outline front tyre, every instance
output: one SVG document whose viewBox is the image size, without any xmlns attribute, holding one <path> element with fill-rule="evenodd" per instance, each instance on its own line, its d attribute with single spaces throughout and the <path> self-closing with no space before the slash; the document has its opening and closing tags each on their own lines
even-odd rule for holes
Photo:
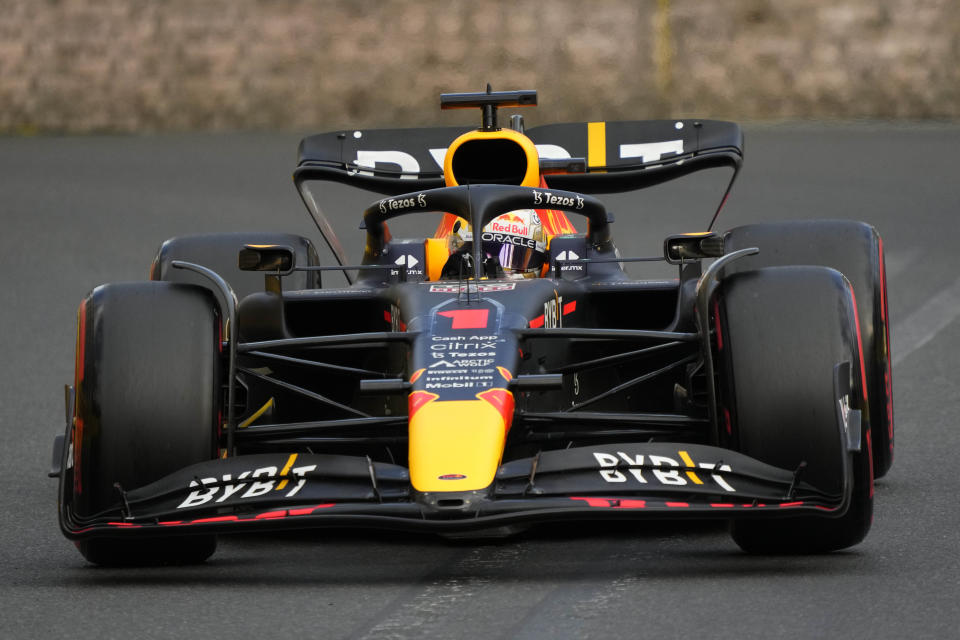
<svg viewBox="0 0 960 640">
<path fill-rule="evenodd" d="M 72 480 L 72 516 L 79 522 L 123 516 L 122 492 L 143 486 L 184 467 L 216 457 L 218 418 L 221 405 L 220 320 L 211 292 L 200 287 L 162 282 L 100 285 L 81 304 L 79 314 L 75 417 L 73 431 L 73 471 L 64 477 Z M 143 538 L 95 538 L 78 541 L 77 546 L 86 559 L 100 565 L 140 565 L 202 562 L 215 551 L 214 536 Z"/>
<path fill-rule="evenodd" d="M 744 519 L 732 521 L 732 537 L 743 550 L 754 553 L 814 553 L 832 551 L 855 545 L 866 536 L 872 521 L 873 489 L 872 461 L 867 430 L 862 434 L 860 451 L 850 451 L 845 424 L 839 418 L 838 401 L 858 411 L 864 408 L 862 369 L 855 302 L 846 279 L 838 272 L 827 267 L 770 267 L 732 275 L 722 282 L 718 300 L 723 408 L 730 416 L 728 437 L 732 447 L 763 462 L 792 471 L 805 464 L 801 479 L 822 491 L 839 496 L 851 484 L 848 509 L 839 517 L 800 516 L 777 519 Z M 848 380 L 838 385 L 838 372 L 845 372 Z M 849 395 L 838 397 L 841 388 L 849 389 Z"/>
</svg>

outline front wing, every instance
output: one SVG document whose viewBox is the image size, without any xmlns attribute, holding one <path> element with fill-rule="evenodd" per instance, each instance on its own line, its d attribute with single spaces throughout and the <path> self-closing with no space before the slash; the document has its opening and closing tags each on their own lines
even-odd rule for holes
<svg viewBox="0 0 960 640">
<path fill-rule="evenodd" d="M 851 490 L 846 482 L 840 495 L 826 494 L 802 480 L 801 470 L 779 469 L 725 448 L 683 443 L 623 443 L 543 452 L 534 457 L 509 461 L 501 466 L 489 491 L 421 493 L 411 488 L 408 470 L 403 466 L 373 461 L 364 457 L 314 454 L 254 454 L 204 462 L 184 468 L 146 486 L 129 490 L 119 487 L 117 507 L 92 517 L 80 517 L 72 511 L 71 469 L 61 478 L 60 521 L 63 532 L 71 539 L 106 536 L 189 534 L 306 527 L 369 527 L 456 533 L 522 523 L 612 518 L 743 517 L 781 517 L 793 515 L 841 516 L 847 509 Z"/>
</svg>

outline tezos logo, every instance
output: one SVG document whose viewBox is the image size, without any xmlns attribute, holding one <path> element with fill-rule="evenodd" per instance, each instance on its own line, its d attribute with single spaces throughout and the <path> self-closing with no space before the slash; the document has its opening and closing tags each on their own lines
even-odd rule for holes
<svg viewBox="0 0 960 640">
<path fill-rule="evenodd" d="M 381 213 L 385 213 L 391 210 L 396 210 L 414 207 L 426 207 L 427 203 L 425 194 L 421 193 L 414 197 L 398 199 L 392 198 L 379 201 L 379 209 Z"/>
<path fill-rule="evenodd" d="M 560 196 L 549 192 L 533 191 L 533 199 L 535 205 L 547 205 L 573 207 L 577 209 L 583 209 L 585 202 L 581 196 L 574 195 L 574 197 Z"/>
</svg>

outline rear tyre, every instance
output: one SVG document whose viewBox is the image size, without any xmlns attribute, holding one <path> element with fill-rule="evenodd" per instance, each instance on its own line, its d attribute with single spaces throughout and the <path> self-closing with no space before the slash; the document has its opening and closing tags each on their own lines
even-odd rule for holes
<svg viewBox="0 0 960 640">
<path fill-rule="evenodd" d="M 727 252 L 748 247 L 760 247 L 760 254 L 731 263 L 726 274 L 769 266 L 802 265 L 806 264 L 831 267 L 841 272 L 850 282 L 856 295 L 866 373 L 868 408 L 864 413 L 864 424 L 868 425 L 873 451 L 874 472 L 876 477 L 884 476 L 892 465 L 894 452 L 894 431 L 889 323 L 887 311 L 885 266 L 882 240 L 875 228 L 865 223 L 845 220 L 813 220 L 754 224 L 731 229 L 725 236 L 725 248 Z"/>
<path fill-rule="evenodd" d="M 864 407 L 855 305 L 846 279 L 836 270 L 820 267 L 797 266 L 764 268 L 724 278 L 719 295 L 719 358 L 723 379 L 723 406 L 730 413 L 729 444 L 745 454 L 778 467 L 793 470 L 806 463 L 800 479 L 830 494 L 841 495 L 845 477 L 853 484 L 848 508 L 841 517 L 804 516 L 779 519 L 745 519 L 732 522 L 732 537 L 743 550 L 754 553 L 813 553 L 837 550 L 859 543 L 869 531 L 872 517 L 873 481 L 868 439 L 861 437 L 861 452 L 848 451 L 846 431 L 839 418 L 836 371 L 846 372 L 850 379 L 849 407 L 860 410 Z"/>
<path fill-rule="evenodd" d="M 199 287 L 159 282 L 108 284 L 95 289 L 81 304 L 76 380 L 77 398 L 73 437 L 72 514 L 79 521 L 105 516 L 123 517 L 121 493 L 151 483 L 183 467 L 215 457 L 220 395 L 219 319 L 211 293 Z M 140 539 L 96 538 L 77 542 L 80 552 L 91 562 L 104 565 L 137 565 L 202 562 L 215 551 L 215 538 L 211 536 Z"/>
</svg>

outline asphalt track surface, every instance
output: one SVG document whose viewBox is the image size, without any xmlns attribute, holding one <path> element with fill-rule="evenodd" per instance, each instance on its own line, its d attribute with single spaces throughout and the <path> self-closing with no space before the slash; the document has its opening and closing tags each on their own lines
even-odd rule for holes
<svg viewBox="0 0 960 640">
<path fill-rule="evenodd" d="M 63 430 L 63 385 L 72 380 L 76 304 L 87 291 L 101 282 L 143 279 L 160 240 L 178 234 L 212 230 L 273 229 L 314 235 L 289 178 L 298 136 L 265 134 L 71 138 L 0 139 L 0 263 L 2 276 L 0 398 L 0 636 L 31 637 L 163 638 L 167 637 L 482 638 L 791 637 L 955 637 L 960 620 L 960 493 L 957 373 L 960 369 L 960 185 L 956 165 L 960 126 L 854 126 L 747 127 L 747 166 L 721 219 L 721 229 L 751 221 L 813 217 L 857 218 L 874 223 L 886 240 L 893 339 L 897 451 L 894 469 L 877 484 L 875 525 L 865 542 L 845 552 L 809 557 L 753 557 L 740 553 L 721 524 L 676 523 L 546 527 L 497 544 L 453 543 L 432 537 L 356 531 L 223 538 L 214 559 L 200 567 L 109 570 L 89 566 L 60 534 L 55 518 L 55 481 L 46 478 L 53 436 Z M 664 233 L 698 230 L 710 215 L 702 206 L 688 224 L 674 212 L 694 212 L 695 206 L 684 189 L 659 188 L 639 211 L 617 207 L 617 236 L 629 251 L 656 253 Z M 362 246 L 354 212 L 346 211 L 333 222 L 352 251 Z"/>
</svg>

